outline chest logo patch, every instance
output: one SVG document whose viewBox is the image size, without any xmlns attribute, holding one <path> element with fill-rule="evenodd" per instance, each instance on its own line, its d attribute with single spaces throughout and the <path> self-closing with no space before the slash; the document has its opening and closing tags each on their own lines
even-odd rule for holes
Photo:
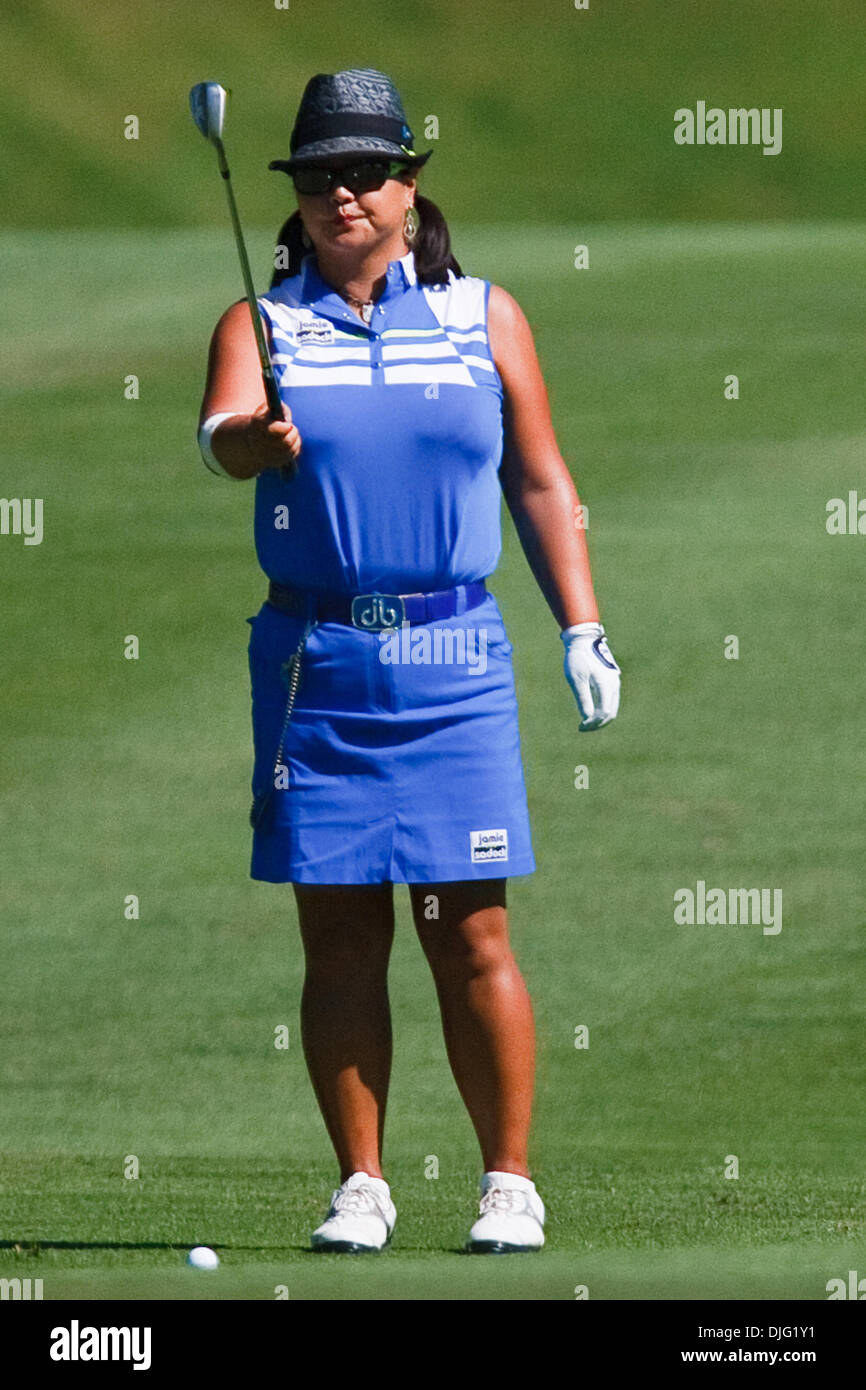
<svg viewBox="0 0 866 1390">
<path fill-rule="evenodd" d="M 296 337 L 298 345 L 304 345 L 309 343 L 318 344 L 329 344 L 335 341 L 334 326 L 325 318 L 313 318 L 299 323 L 296 330 Z"/>
</svg>

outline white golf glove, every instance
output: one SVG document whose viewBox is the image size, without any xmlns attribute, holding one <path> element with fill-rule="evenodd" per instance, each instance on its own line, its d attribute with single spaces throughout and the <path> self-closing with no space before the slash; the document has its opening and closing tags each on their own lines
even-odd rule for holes
<svg viewBox="0 0 866 1390">
<path fill-rule="evenodd" d="M 564 667 L 565 675 L 574 693 L 582 718 L 579 728 L 581 732 L 593 731 L 612 721 L 617 715 L 620 697 L 620 671 L 607 644 L 602 623 L 587 622 L 568 627 L 561 634 L 565 649 Z"/>
</svg>

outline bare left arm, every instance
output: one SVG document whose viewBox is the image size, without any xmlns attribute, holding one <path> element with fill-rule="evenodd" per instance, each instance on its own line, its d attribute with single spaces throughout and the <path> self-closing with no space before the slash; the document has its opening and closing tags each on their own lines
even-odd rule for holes
<svg viewBox="0 0 866 1390">
<path fill-rule="evenodd" d="M 505 437 L 500 479 L 505 498 L 533 573 L 561 629 L 599 619 L 578 495 L 556 442 L 547 394 L 529 325 L 518 303 L 502 288 L 491 285 L 488 309 L 488 328 L 491 350 L 503 383 Z"/>
</svg>

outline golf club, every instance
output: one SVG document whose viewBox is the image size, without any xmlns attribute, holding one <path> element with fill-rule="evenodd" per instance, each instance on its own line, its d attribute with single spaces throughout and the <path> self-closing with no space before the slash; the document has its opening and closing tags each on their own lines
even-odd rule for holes
<svg viewBox="0 0 866 1390">
<path fill-rule="evenodd" d="M 216 82 L 204 82 L 194 85 L 189 95 L 191 113 L 199 131 L 217 151 L 219 170 L 225 185 L 230 214 L 259 356 L 266 399 L 272 419 L 282 421 L 284 416 L 263 325 L 259 311 L 247 253 L 232 187 L 230 173 L 222 140 L 228 91 Z M 280 471 L 285 480 L 293 476 L 292 467 L 284 466 Z"/>
</svg>

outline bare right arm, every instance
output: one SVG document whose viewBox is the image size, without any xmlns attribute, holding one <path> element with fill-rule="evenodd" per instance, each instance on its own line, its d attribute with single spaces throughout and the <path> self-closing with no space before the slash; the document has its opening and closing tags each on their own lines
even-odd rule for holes
<svg viewBox="0 0 866 1390">
<path fill-rule="evenodd" d="M 212 434 L 211 450 L 224 469 L 233 477 L 240 480 L 254 477 L 268 469 L 287 468 L 294 473 L 301 446 L 301 439 L 288 407 L 284 405 L 284 422 L 271 421 L 263 387 L 260 364 L 247 301 L 243 299 L 229 308 L 218 322 L 211 341 L 206 385 L 200 415 L 200 425 L 213 414 L 231 412 L 233 417 L 222 422 Z"/>
</svg>

